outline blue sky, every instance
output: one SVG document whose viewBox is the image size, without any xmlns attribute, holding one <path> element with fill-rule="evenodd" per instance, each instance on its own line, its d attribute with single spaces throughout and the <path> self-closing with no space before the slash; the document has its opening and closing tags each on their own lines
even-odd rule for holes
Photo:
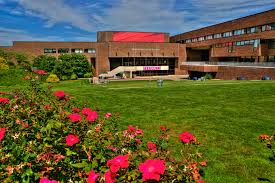
<svg viewBox="0 0 275 183">
<path fill-rule="evenodd" d="M 167 32 L 173 35 L 229 20 L 268 10 L 275 8 L 275 0 L 103 0 L 99 1 L 93 0 L 0 0 L 0 45 L 11 45 L 13 41 L 96 41 L 96 32 L 106 30 L 137 31 L 146 31 Z"/>
</svg>

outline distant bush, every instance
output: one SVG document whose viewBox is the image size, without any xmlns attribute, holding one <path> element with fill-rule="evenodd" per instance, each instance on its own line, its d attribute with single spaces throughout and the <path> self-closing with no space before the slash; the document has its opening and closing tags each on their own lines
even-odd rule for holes
<svg viewBox="0 0 275 183">
<path fill-rule="evenodd" d="M 70 68 L 71 72 L 75 73 L 79 76 L 77 77 L 83 77 L 83 74 L 91 71 L 91 67 L 85 55 L 77 54 L 63 54 L 58 57 L 58 59 L 62 62 L 68 63 L 69 66 L 70 64 Z M 70 74 L 71 75 L 66 75 L 68 76 L 72 75 Z M 80 74 L 81 72 L 82 74 Z"/>
<path fill-rule="evenodd" d="M 60 81 L 61 80 L 57 77 L 58 76 L 54 74 L 50 74 L 46 80 L 47 83 L 55 83 Z"/>
<path fill-rule="evenodd" d="M 84 76 L 84 78 L 91 78 L 92 77 L 92 73 L 85 73 Z"/>
<path fill-rule="evenodd" d="M 4 71 L 2 70 L 8 70 L 9 68 L 8 64 L 5 58 L 1 57 L 0 58 L 0 70 Z"/>
<path fill-rule="evenodd" d="M 69 77 L 67 76 L 61 76 L 61 79 L 62 81 L 69 80 Z"/>
<path fill-rule="evenodd" d="M 36 57 L 35 57 L 33 61 L 33 66 L 39 69 L 41 69 L 47 72 L 52 72 L 54 69 L 56 62 L 57 58 L 53 56 L 41 55 Z"/>
<path fill-rule="evenodd" d="M 78 76 L 77 75 L 73 73 L 70 78 L 72 80 L 77 80 L 78 78 Z"/>
<path fill-rule="evenodd" d="M 206 73 L 204 77 L 206 79 L 213 79 L 213 77 L 211 73 Z"/>
</svg>

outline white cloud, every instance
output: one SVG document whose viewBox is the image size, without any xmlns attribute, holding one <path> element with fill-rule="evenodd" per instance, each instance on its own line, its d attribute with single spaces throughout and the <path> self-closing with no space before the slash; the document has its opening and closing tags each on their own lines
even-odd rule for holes
<svg viewBox="0 0 275 183">
<path fill-rule="evenodd" d="M 51 27 L 58 23 L 67 23 L 71 25 L 79 28 L 86 31 L 92 31 L 94 27 L 92 23 L 89 20 L 89 19 L 86 14 L 83 13 L 76 7 L 69 6 L 64 0 L 50 0 L 52 1 L 44 0 L 15 0 L 17 3 L 25 9 L 25 13 L 29 16 L 34 16 L 46 20 L 45 28 L 46 27 Z"/>
</svg>

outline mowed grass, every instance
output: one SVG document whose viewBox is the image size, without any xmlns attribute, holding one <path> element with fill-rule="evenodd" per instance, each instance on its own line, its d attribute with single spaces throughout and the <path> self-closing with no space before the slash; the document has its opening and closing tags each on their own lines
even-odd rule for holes
<svg viewBox="0 0 275 183">
<path fill-rule="evenodd" d="M 208 160 L 208 166 L 205 170 L 204 178 L 210 183 L 237 182 L 260 182 L 257 178 L 266 178 L 275 183 L 275 164 L 269 161 L 270 152 L 257 139 L 260 134 L 272 134 L 275 130 L 275 81 L 269 81 L 164 81 L 164 85 L 161 89 L 156 86 L 156 81 L 116 81 L 100 85 L 90 85 L 84 80 L 79 81 L 69 81 L 53 84 L 55 90 L 63 90 L 68 93 L 73 95 L 80 104 L 95 107 L 101 112 L 119 112 L 121 116 L 119 127 L 124 130 L 129 124 L 137 125 L 145 131 L 145 139 L 153 138 L 158 130 L 160 125 L 165 125 L 170 128 L 170 132 L 172 143 L 171 145 L 176 156 L 181 144 L 178 141 L 178 135 L 184 131 L 188 131 L 196 135 L 197 139 L 201 142 L 200 151 L 204 153 L 205 160 Z"/>
</svg>

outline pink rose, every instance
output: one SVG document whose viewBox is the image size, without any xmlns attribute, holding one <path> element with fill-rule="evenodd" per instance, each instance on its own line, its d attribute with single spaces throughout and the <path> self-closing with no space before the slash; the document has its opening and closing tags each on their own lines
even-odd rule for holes
<svg viewBox="0 0 275 183">
<path fill-rule="evenodd" d="M 69 134 L 66 138 L 66 143 L 68 146 L 72 146 L 80 142 L 80 140 L 78 136 L 73 134 Z"/>
</svg>

